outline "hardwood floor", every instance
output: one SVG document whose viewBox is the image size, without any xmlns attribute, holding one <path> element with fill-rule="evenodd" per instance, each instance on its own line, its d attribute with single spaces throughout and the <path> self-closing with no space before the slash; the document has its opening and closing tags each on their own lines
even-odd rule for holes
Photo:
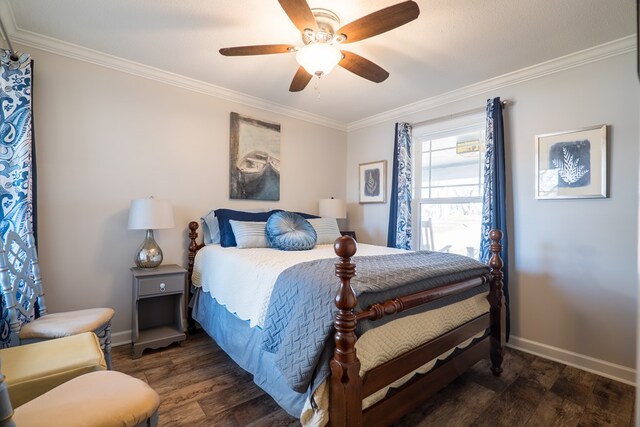
<svg viewBox="0 0 640 427">
<path fill-rule="evenodd" d="M 634 387 L 567 366 L 513 350 L 508 348 L 503 366 L 505 370 L 500 378 L 490 375 L 488 362 L 479 362 L 472 369 L 396 424 L 403 427 L 424 426 L 524 426 L 528 427 L 573 426 L 633 426 Z M 158 350 L 146 350 L 141 359 L 131 360 L 131 345 L 113 348 L 114 369 L 124 372 L 148 382 L 161 395 L 160 426 L 211 426 L 222 427 L 259 426 L 298 426 L 299 422 L 279 408 L 275 402 L 251 381 L 251 376 L 238 367 L 205 333 L 199 332 L 182 344 Z"/>
</svg>

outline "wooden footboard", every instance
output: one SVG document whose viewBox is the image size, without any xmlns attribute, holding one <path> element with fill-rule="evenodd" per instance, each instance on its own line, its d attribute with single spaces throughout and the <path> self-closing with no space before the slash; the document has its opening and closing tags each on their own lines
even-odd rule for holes
<svg viewBox="0 0 640 427">
<path fill-rule="evenodd" d="M 414 408 L 480 360 L 490 357 L 492 373 L 500 375 L 505 341 L 505 309 L 502 288 L 502 261 L 500 257 L 502 233 L 497 229 L 490 232 L 492 257 L 489 263 L 491 274 L 375 304 L 360 313 L 354 312 L 357 300 L 350 283 L 356 272 L 355 264 L 350 261 L 355 254 L 357 245 L 351 237 L 344 236 L 335 241 L 335 251 L 339 258 L 334 268 L 341 283 L 335 301 L 338 311 L 335 316 L 335 352 L 330 364 L 331 369 L 330 386 L 330 425 L 356 427 L 364 425 L 387 426 Z M 355 351 L 357 321 L 363 319 L 376 320 L 484 284 L 490 282 L 489 302 L 490 312 L 454 329 L 448 333 L 369 371 L 362 379 L 359 375 L 360 364 Z M 411 372 L 448 350 L 487 329 L 491 330 L 489 336 L 472 345 L 425 375 L 416 376 L 405 385 L 389 394 L 385 399 L 362 412 L 363 399 L 385 386 Z"/>
</svg>

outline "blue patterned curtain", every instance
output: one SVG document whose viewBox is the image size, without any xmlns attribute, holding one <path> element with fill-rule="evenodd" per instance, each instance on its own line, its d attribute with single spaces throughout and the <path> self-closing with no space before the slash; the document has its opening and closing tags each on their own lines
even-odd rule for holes
<svg viewBox="0 0 640 427">
<path fill-rule="evenodd" d="M 0 235 L 3 241 L 8 231 L 12 230 L 24 237 L 28 232 L 28 225 L 31 220 L 33 211 L 33 173 L 32 138 L 33 134 L 32 123 L 32 64 L 29 55 L 25 54 L 21 55 L 18 61 L 10 61 L 9 51 L 0 51 L 1 77 L 0 82 Z"/>
<path fill-rule="evenodd" d="M 484 187 L 482 217 L 480 252 L 480 260 L 487 263 L 491 256 L 490 246 L 491 242 L 489 235 L 491 229 L 500 229 L 503 234 L 501 256 L 504 262 L 503 273 L 504 273 L 503 290 L 505 296 L 507 313 L 507 321 L 506 330 L 508 339 L 510 331 L 510 321 L 508 279 L 508 241 L 506 211 L 506 187 L 504 131 L 503 126 L 502 104 L 499 97 L 487 100 L 486 115 L 486 151 L 484 163 Z"/>
<path fill-rule="evenodd" d="M 411 152 L 412 148 L 411 125 L 408 123 L 396 123 L 393 163 L 392 190 L 390 204 L 389 226 L 387 246 L 403 249 L 411 250 L 412 232 L 412 213 L 411 209 L 412 175 L 412 157 Z"/>
<path fill-rule="evenodd" d="M 0 166 L 0 235 L 3 243 L 8 231 L 14 231 L 24 238 L 28 234 L 29 226 L 33 226 L 35 231 L 35 209 L 35 153 L 33 143 L 32 100 L 32 71 L 33 65 L 29 55 L 22 53 L 17 61 L 11 61 L 9 51 L 1 50 L 0 55 Z M 2 317 L 0 327 L 0 348 L 8 345 L 9 333 L 8 316 L 4 299 L 2 299 L 1 309 Z"/>
</svg>

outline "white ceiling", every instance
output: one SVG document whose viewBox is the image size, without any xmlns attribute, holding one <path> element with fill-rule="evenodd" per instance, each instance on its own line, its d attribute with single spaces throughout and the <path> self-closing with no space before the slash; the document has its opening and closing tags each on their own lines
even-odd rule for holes
<svg viewBox="0 0 640 427">
<path fill-rule="evenodd" d="M 303 92 L 291 93 L 287 90 L 297 67 L 294 54 L 241 57 L 224 57 L 217 52 L 220 47 L 259 44 L 300 44 L 300 35 L 276 1 L 254 0 L 2 0 L 11 5 L 16 31 L 29 32 L 63 41 L 215 85 L 340 122 L 349 123 L 465 86 L 633 34 L 635 30 L 635 0 L 417 0 L 422 13 L 416 20 L 386 33 L 349 45 L 348 49 L 373 61 L 390 72 L 390 77 L 381 84 L 372 83 L 338 67 L 319 82 L 319 98 L 312 81 Z M 402 0 L 308 0 L 310 6 L 326 8 L 336 12 L 344 24 Z"/>
</svg>

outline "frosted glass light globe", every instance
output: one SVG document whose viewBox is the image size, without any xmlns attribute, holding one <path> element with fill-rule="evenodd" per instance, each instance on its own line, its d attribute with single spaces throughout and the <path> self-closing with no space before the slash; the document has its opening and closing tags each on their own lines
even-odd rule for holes
<svg viewBox="0 0 640 427">
<path fill-rule="evenodd" d="M 314 43 L 302 47 L 296 54 L 296 61 L 310 74 L 320 76 L 328 74 L 342 59 L 342 54 L 338 49 L 331 45 L 322 43 Z"/>
</svg>

